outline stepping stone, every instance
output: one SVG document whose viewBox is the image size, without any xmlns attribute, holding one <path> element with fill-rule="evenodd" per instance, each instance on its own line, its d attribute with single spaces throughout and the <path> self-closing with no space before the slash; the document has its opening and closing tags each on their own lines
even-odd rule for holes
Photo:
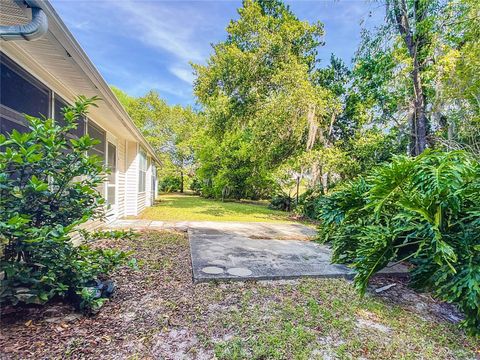
<svg viewBox="0 0 480 360">
<path fill-rule="evenodd" d="M 227 273 L 231 275 L 243 277 L 252 275 L 252 271 L 247 268 L 229 268 L 227 271 Z"/>
<path fill-rule="evenodd" d="M 202 272 L 206 273 L 207 274 L 220 274 L 224 272 L 225 271 L 221 268 L 214 266 L 209 266 L 202 268 Z"/>
</svg>

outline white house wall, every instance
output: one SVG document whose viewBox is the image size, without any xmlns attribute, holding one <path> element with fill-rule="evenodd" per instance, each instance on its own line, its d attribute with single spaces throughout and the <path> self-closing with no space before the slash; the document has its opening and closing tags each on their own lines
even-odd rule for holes
<svg viewBox="0 0 480 360">
<path fill-rule="evenodd" d="M 137 201 L 138 197 L 138 181 L 139 177 L 138 166 L 139 161 L 138 150 L 138 143 L 134 142 L 127 141 L 126 146 L 126 169 L 125 198 L 125 214 L 126 216 L 138 214 L 138 205 Z"/>
</svg>

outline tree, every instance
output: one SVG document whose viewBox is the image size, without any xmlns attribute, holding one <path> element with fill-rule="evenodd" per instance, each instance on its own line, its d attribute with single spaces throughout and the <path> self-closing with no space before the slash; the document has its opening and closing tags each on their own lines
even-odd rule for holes
<svg viewBox="0 0 480 360">
<path fill-rule="evenodd" d="M 396 128 L 409 137 L 409 154 L 418 155 L 427 147 L 443 146 L 466 149 L 475 152 L 477 147 L 478 139 L 472 138 L 478 128 L 475 119 L 478 113 L 478 78 L 477 74 L 479 41 L 478 34 L 478 2 L 467 0 L 456 1 L 396 0 L 387 0 L 385 4 L 387 13 L 386 22 L 371 32 L 363 31 L 361 45 L 356 55 L 353 71 L 353 85 L 372 123 L 381 124 L 387 129 Z"/>
<path fill-rule="evenodd" d="M 184 181 L 185 175 L 193 176 L 195 162 L 194 149 L 194 140 L 200 119 L 198 114 L 190 107 L 170 106 L 162 99 L 158 93 L 152 90 L 145 95 L 137 98 L 130 96 L 118 88 L 112 87 L 112 89 L 135 123 L 152 146 L 156 152 L 158 157 L 162 161 L 162 165 L 159 169 L 159 176 L 165 178 L 178 177 L 180 184 L 180 191 L 184 192 Z"/>
<path fill-rule="evenodd" d="M 194 144 L 194 139 L 198 126 L 199 116 L 189 107 L 183 108 L 179 106 L 175 106 L 170 109 L 169 127 L 170 125 L 170 135 L 169 139 L 162 148 L 162 151 L 168 155 L 168 161 L 174 167 L 174 172 L 180 176 L 180 192 L 184 193 L 184 179 L 185 175 L 193 176 L 195 163 Z"/>
<path fill-rule="evenodd" d="M 438 10 L 438 5 L 436 1 L 428 0 L 417 0 L 413 1 L 401 0 L 387 0 L 387 18 L 401 37 L 408 51 L 411 63 L 411 67 L 410 75 L 413 86 L 412 99 L 412 110 L 409 119 L 412 142 L 410 151 L 412 155 L 418 155 L 426 149 L 427 145 L 427 121 L 426 108 L 427 104 L 424 74 L 433 56 L 433 46 L 434 18 Z"/>
<path fill-rule="evenodd" d="M 152 90 L 143 96 L 137 98 L 130 96 L 121 90 L 112 86 L 111 89 L 125 108 L 137 127 L 138 127 L 144 136 L 152 146 L 157 155 L 161 155 L 162 149 L 171 136 L 170 123 L 170 108 L 166 102 L 160 98 L 159 94 Z"/>
<path fill-rule="evenodd" d="M 279 1 L 255 1 L 247 0 L 239 10 L 240 18 L 227 26 L 227 40 L 214 46 L 214 52 L 206 66 L 194 65 L 197 78 L 194 86 L 195 94 L 204 109 L 207 129 L 204 135 L 212 138 L 218 148 L 223 148 L 226 139 L 237 138 L 246 143 L 241 156 L 249 161 L 239 161 L 247 167 L 245 173 L 251 173 L 241 181 L 253 183 L 252 177 L 274 169 L 290 157 L 305 151 L 308 143 L 315 142 L 331 122 L 333 112 L 338 111 L 338 104 L 330 91 L 314 83 L 312 79 L 317 62 L 317 49 L 322 43 L 323 26 L 319 23 L 310 24 L 297 18 L 286 5 Z M 220 167 L 210 167 L 211 172 L 209 181 L 228 170 Z M 210 162 L 207 153 L 205 158 L 200 157 L 200 168 Z"/>
<path fill-rule="evenodd" d="M 480 157 L 480 80 L 478 69 L 480 65 L 480 4 L 476 1 L 465 0 L 449 4 L 445 9 L 444 22 L 447 29 L 443 37 L 442 46 L 439 50 L 435 65 L 435 72 L 438 76 L 436 97 L 434 107 L 439 119 L 439 125 L 438 130 L 435 134 L 435 141 L 448 149 L 464 149 Z"/>
</svg>

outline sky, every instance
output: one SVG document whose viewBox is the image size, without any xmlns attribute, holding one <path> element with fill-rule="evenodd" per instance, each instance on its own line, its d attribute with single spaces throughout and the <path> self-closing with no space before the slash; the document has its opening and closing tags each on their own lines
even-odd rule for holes
<svg viewBox="0 0 480 360">
<path fill-rule="evenodd" d="M 238 18 L 237 8 L 241 6 L 241 1 L 235 0 L 200 1 L 126 0 L 51 0 L 54 7 L 107 82 L 125 91 L 132 96 L 141 96 L 153 88 L 170 104 L 195 105 L 195 98 L 192 91 L 193 75 L 190 63 L 205 64 L 212 51 L 211 44 L 223 41 L 226 37 L 225 29 L 230 20 Z M 372 28 L 383 20 L 384 10 L 378 3 L 367 0 L 292 0 L 287 2 L 292 10 L 301 20 L 316 21 L 320 20 L 325 26 L 325 45 L 319 49 L 319 56 L 323 65 L 327 65 L 332 52 L 349 64 L 359 43 L 361 26 Z"/>
</svg>

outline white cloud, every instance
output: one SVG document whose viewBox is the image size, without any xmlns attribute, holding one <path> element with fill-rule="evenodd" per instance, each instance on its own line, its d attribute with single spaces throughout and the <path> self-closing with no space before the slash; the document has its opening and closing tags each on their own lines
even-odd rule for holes
<svg viewBox="0 0 480 360">
<path fill-rule="evenodd" d="M 173 74 L 178 78 L 192 85 L 195 78 L 195 77 L 193 73 L 193 69 L 189 68 L 181 67 L 177 66 L 173 66 L 169 68 L 169 71 Z"/>
<path fill-rule="evenodd" d="M 159 93 L 162 98 L 165 98 L 165 94 L 173 95 L 178 98 L 187 99 L 192 95 L 179 87 L 168 83 L 145 80 L 135 83 L 133 86 L 127 87 L 124 90 L 129 94 L 135 96 L 141 96 L 145 95 L 146 91 L 151 90 L 155 90 Z"/>
<path fill-rule="evenodd" d="M 186 8 L 178 8 L 178 2 L 176 8 L 167 7 L 167 3 L 157 2 L 145 2 L 119 1 L 114 3 L 115 8 L 123 11 L 125 16 L 120 17 L 127 26 L 124 30 L 125 34 L 129 35 L 138 39 L 148 46 L 166 51 L 175 57 L 183 61 L 201 61 L 206 55 L 196 43 L 195 38 L 195 25 L 198 21 L 197 15 Z"/>
</svg>

